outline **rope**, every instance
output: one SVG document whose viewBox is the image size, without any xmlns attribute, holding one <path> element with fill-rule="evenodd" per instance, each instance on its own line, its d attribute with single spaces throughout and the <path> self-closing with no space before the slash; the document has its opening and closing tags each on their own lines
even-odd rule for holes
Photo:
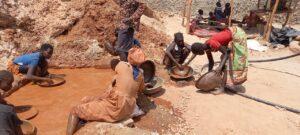
<svg viewBox="0 0 300 135">
<path fill-rule="evenodd" d="M 300 77 L 300 75 L 294 74 L 289 72 L 283 71 L 272 69 L 264 68 L 255 66 L 251 64 L 249 66 L 260 69 L 266 70 L 273 71 L 286 74 L 291 75 L 296 77 Z"/>
<path fill-rule="evenodd" d="M 271 106 L 278 107 L 282 108 L 291 112 L 299 114 L 300 112 L 300 110 L 293 108 L 282 105 L 268 101 L 267 101 L 263 99 L 258 98 L 253 96 L 248 95 L 244 93 L 239 93 L 229 89 L 229 91 L 234 93 L 238 95 L 246 98 L 251 99 L 258 102 L 266 104 Z"/>
<path fill-rule="evenodd" d="M 256 63 L 269 62 L 282 60 L 295 57 L 300 55 L 300 53 L 298 53 L 296 54 L 290 55 L 281 57 L 268 59 L 256 60 L 249 60 L 249 63 Z M 275 70 L 272 71 L 277 71 L 279 72 L 288 74 L 293 75 L 299 77 L 299 75 L 296 75 L 291 73 Z M 208 67 L 208 64 L 205 64 L 201 69 L 201 73 L 204 69 L 204 68 Z M 221 62 L 219 61 L 215 62 L 213 63 L 216 64 L 217 64 Z M 270 69 L 264 69 L 267 70 L 272 70 Z M 258 68 L 260 67 L 255 67 Z M 265 68 L 260 68 L 263 69 Z M 254 67 L 253 65 L 252 67 Z"/>
</svg>

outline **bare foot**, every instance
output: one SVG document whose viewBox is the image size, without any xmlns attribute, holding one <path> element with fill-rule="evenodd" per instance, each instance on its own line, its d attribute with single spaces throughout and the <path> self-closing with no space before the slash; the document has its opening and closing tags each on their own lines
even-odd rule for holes
<svg viewBox="0 0 300 135">
<path fill-rule="evenodd" d="M 217 90 L 211 91 L 212 94 L 217 95 L 222 94 L 224 92 L 224 88 L 218 88 Z"/>
</svg>

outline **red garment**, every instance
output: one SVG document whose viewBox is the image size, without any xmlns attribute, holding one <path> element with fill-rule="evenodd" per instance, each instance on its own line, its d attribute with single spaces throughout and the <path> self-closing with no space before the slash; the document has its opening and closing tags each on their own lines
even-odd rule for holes
<svg viewBox="0 0 300 135">
<path fill-rule="evenodd" d="M 226 29 L 214 35 L 208 40 L 206 41 L 206 45 L 207 43 L 210 47 L 212 51 L 218 51 L 221 46 L 227 46 L 232 39 L 232 32 L 228 29 Z"/>
</svg>

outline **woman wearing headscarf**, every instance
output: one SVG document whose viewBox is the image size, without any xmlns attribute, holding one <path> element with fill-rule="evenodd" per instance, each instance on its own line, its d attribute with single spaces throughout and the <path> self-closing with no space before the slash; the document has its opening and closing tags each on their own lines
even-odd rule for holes
<svg viewBox="0 0 300 135">
<path fill-rule="evenodd" d="M 91 121 L 108 122 L 117 122 L 131 118 L 133 113 L 136 106 L 136 101 L 138 94 L 144 90 L 144 78 L 142 72 L 139 68 L 139 65 L 145 61 L 145 56 L 141 49 L 135 47 L 130 49 L 128 53 L 128 62 L 121 61 L 117 60 L 112 60 L 111 65 L 112 69 L 116 72 L 111 84 L 104 94 L 93 97 L 87 97 L 83 98 L 80 104 L 72 108 L 71 112 L 69 116 L 68 124 L 67 129 L 67 135 L 72 135 L 76 130 L 79 120 Z"/>
</svg>

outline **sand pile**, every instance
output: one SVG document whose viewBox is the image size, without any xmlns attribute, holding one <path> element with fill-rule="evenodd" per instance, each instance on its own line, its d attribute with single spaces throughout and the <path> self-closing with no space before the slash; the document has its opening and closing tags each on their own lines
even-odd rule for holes
<svg viewBox="0 0 300 135">
<path fill-rule="evenodd" d="M 20 1 L 9 0 L 0 2 L 0 54 L 1 58 L 0 63 L 0 69 L 6 68 L 6 64 L 9 59 L 13 59 L 16 56 L 25 52 L 30 52 L 34 50 L 42 43 L 52 43 L 55 47 L 55 51 L 52 59 L 51 60 L 51 65 L 55 67 L 68 67 L 72 68 L 77 67 L 89 67 L 102 65 L 104 60 L 110 59 L 110 55 L 105 52 L 103 48 L 104 41 L 114 41 L 114 29 L 115 29 L 119 19 L 119 9 L 117 4 L 112 0 L 74 0 L 64 2 L 60 0 L 45 0 L 37 2 L 34 0 L 18 0 Z M 137 36 L 148 54 L 150 59 L 153 59 L 158 56 L 162 56 L 162 49 L 157 47 L 167 43 L 168 37 L 163 34 L 145 26 L 141 26 L 141 33 L 137 33 Z M 155 50 L 154 55 L 152 50 Z"/>
</svg>

